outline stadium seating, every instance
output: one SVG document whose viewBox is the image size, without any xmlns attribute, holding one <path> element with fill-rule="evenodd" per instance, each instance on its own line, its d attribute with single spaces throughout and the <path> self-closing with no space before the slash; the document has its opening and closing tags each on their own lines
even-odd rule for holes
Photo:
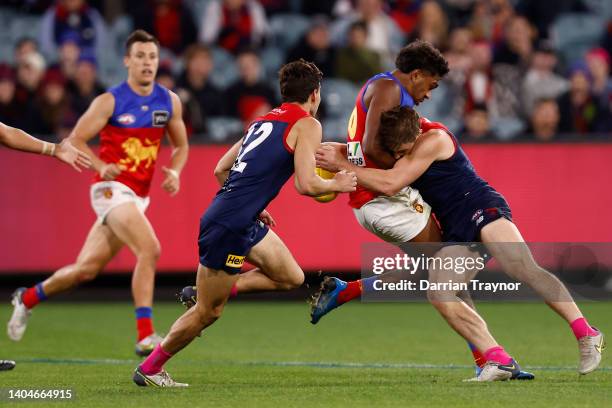
<svg viewBox="0 0 612 408">
<path fill-rule="evenodd" d="M 552 27 L 552 37 L 555 47 L 563 56 L 566 62 L 570 63 L 581 58 L 588 49 L 596 45 L 602 36 L 605 25 L 605 19 L 601 16 L 584 13 L 571 13 L 560 16 L 555 22 Z"/>
</svg>

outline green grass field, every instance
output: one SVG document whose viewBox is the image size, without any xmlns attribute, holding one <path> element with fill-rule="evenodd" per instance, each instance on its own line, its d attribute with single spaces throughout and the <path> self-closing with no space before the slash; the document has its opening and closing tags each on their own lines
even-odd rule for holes
<svg viewBox="0 0 612 408">
<path fill-rule="evenodd" d="M 0 405 L 14 406 L 123 407 L 194 406 L 241 407 L 418 406 L 454 407 L 493 406 L 559 407 L 564 406 L 601 407 L 612 406 L 612 359 L 610 353 L 604 356 L 601 370 L 583 377 L 576 374 L 577 346 L 568 326 L 541 304 L 483 304 L 480 309 L 497 338 L 523 365 L 538 375 L 535 381 L 479 384 L 461 382 L 473 374 L 470 356 L 464 343 L 427 304 L 352 304 L 344 306 L 313 327 L 307 320 L 308 307 L 305 303 L 257 303 L 235 302 L 227 307 L 223 318 L 166 366 L 176 380 L 192 384 L 189 389 L 154 389 L 136 387 L 131 380 L 131 373 L 139 361 L 132 351 L 135 333 L 131 307 L 128 303 L 84 304 L 46 304 L 35 311 L 24 339 L 19 343 L 11 343 L 4 335 L 0 341 L 0 358 L 11 358 L 19 363 L 14 371 L 0 373 L 0 388 L 74 389 L 76 400 L 50 403 L 9 403 L 0 400 Z M 591 303 L 583 305 L 583 310 L 604 332 L 612 334 L 612 303 Z M 160 304 L 155 309 L 156 326 L 160 332 L 166 331 L 183 308 L 175 304 Z M 11 311 L 5 306 L 0 309 L 0 318 L 6 323 Z"/>
</svg>

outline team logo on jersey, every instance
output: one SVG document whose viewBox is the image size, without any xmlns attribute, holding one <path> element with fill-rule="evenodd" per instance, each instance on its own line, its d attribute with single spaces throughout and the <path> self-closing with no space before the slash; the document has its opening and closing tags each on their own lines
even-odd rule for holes
<svg viewBox="0 0 612 408">
<path fill-rule="evenodd" d="M 133 173 L 137 170 L 141 163 L 145 163 L 145 168 L 149 168 L 156 160 L 160 142 L 151 142 L 147 137 L 144 141 L 144 145 L 137 137 L 131 137 L 122 143 L 121 147 L 123 148 L 126 157 L 120 160 L 119 164 L 126 166 L 131 166 L 126 170 Z"/>
<path fill-rule="evenodd" d="M 413 204 L 413 208 L 419 213 L 423 213 L 424 209 L 423 205 L 417 202 L 414 202 Z"/>
<path fill-rule="evenodd" d="M 231 254 L 228 254 L 225 265 L 229 267 L 238 268 L 242 267 L 243 263 L 244 265 L 245 256 L 239 256 Z"/>
<path fill-rule="evenodd" d="M 164 127 L 168 124 L 169 120 L 169 112 L 167 111 L 163 111 L 157 110 L 152 112 L 152 125 L 155 127 Z"/>
<path fill-rule="evenodd" d="M 105 199 L 110 199 L 113 197 L 113 193 L 112 189 L 107 187 L 103 189 L 102 193 Z"/>
<path fill-rule="evenodd" d="M 365 167 L 365 161 L 363 152 L 361 146 L 361 142 L 347 142 L 347 159 L 353 164 L 361 167 Z"/>
<path fill-rule="evenodd" d="M 129 113 L 126 113 L 121 115 L 117 118 L 117 122 L 123 125 L 130 125 L 134 123 L 135 123 L 136 119 L 134 115 Z"/>
<path fill-rule="evenodd" d="M 472 221 L 474 221 L 484 212 L 482 211 L 484 210 L 480 209 L 478 210 L 474 213 L 472 217 Z"/>
</svg>

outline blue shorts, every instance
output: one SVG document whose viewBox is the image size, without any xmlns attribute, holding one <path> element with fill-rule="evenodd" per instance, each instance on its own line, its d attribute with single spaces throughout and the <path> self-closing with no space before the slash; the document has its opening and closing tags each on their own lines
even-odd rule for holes
<svg viewBox="0 0 612 408">
<path fill-rule="evenodd" d="M 505 218 L 512 222 L 512 213 L 505 199 L 498 192 L 491 192 L 469 201 L 472 203 L 449 214 L 443 222 L 441 221 L 443 231 L 442 238 L 444 242 L 480 242 L 480 232 L 483 227 L 496 220 L 501 218 Z"/>
<path fill-rule="evenodd" d="M 258 220 L 254 222 L 242 232 L 236 232 L 218 223 L 202 217 L 200 224 L 200 228 L 198 241 L 199 251 L 199 260 L 200 264 L 211 269 L 222 270 L 230 274 L 239 274 L 241 269 L 246 257 L 252 248 L 264 238 L 268 231 L 268 227 Z"/>
</svg>

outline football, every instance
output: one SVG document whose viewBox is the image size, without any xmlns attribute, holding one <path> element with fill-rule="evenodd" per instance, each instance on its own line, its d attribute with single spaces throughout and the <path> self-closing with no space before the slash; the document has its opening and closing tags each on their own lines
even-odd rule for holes
<svg viewBox="0 0 612 408">
<path fill-rule="evenodd" d="M 333 201 L 337 196 L 337 192 L 331 192 L 329 193 L 322 194 L 314 197 L 315 200 L 321 203 L 325 203 Z M 335 173 L 325 170 L 321 168 L 317 167 L 315 171 L 318 176 L 324 179 L 331 179 L 335 177 Z"/>
</svg>

